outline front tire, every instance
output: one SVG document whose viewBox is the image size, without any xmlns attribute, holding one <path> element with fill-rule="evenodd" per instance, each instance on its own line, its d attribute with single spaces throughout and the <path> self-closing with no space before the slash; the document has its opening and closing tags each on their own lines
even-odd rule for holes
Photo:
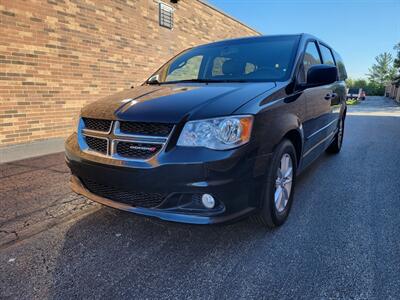
<svg viewBox="0 0 400 300">
<path fill-rule="evenodd" d="M 261 212 L 257 215 L 253 217 L 258 223 L 270 228 L 276 227 L 282 225 L 286 220 L 290 211 L 293 199 L 294 190 L 296 179 L 297 163 L 296 152 L 292 143 L 288 140 L 283 140 L 277 147 L 273 154 L 270 167 L 267 172 L 267 176 L 264 188 L 263 202 Z"/>
</svg>

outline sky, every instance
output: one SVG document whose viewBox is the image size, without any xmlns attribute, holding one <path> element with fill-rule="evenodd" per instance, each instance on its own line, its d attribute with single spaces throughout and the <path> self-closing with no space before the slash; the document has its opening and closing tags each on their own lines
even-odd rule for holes
<svg viewBox="0 0 400 300">
<path fill-rule="evenodd" d="M 365 78 L 369 68 L 374 62 L 377 55 L 386 51 L 395 54 L 393 46 L 400 41 L 400 0 L 263 0 L 207 0 L 210 4 L 248 25 L 265 35 L 274 34 L 300 33 L 305 32 L 315 35 L 333 47 L 343 57 L 350 78 Z"/>
</svg>

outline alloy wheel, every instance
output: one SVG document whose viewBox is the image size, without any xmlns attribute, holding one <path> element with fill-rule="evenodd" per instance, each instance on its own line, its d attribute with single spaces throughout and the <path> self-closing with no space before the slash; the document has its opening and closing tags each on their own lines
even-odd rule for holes
<svg viewBox="0 0 400 300">
<path fill-rule="evenodd" d="M 293 175 L 293 162 L 292 158 L 288 153 L 284 153 L 281 158 L 280 162 L 280 166 L 278 168 L 277 173 L 277 177 L 275 181 L 275 189 L 274 198 L 275 206 L 278 212 L 282 212 L 286 207 L 291 194 Z"/>
</svg>

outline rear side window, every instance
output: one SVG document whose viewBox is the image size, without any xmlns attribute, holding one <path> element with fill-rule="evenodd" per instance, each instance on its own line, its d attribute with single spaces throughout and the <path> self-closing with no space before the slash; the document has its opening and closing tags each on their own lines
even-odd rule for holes
<svg viewBox="0 0 400 300">
<path fill-rule="evenodd" d="M 331 50 L 325 46 L 320 44 L 320 50 L 322 55 L 323 63 L 329 65 L 335 65 L 335 63 Z"/>
<path fill-rule="evenodd" d="M 307 71 L 314 65 L 322 64 L 319 52 L 317 46 L 315 42 L 309 42 L 306 47 L 303 60 L 303 69 L 301 73 L 300 71 L 300 79 L 299 77 L 300 82 L 305 82 Z"/>
<path fill-rule="evenodd" d="M 347 74 L 344 63 L 342 59 L 338 53 L 334 51 L 334 55 L 336 62 L 339 73 L 339 80 L 343 81 L 347 79 Z"/>
</svg>

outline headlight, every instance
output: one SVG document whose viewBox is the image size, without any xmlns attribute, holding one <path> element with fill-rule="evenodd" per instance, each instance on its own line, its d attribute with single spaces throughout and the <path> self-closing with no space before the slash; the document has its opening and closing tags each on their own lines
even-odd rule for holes
<svg viewBox="0 0 400 300">
<path fill-rule="evenodd" d="M 233 116 L 216 118 L 194 121 L 190 121 L 186 123 L 178 140 L 177 146 L 204 147 L 217 150 L 224 150 L 234 148 L 244 144 L 248 142 L 250 138 L 253 120 L 253 116 L 247 116 Z"/>
</svg>

